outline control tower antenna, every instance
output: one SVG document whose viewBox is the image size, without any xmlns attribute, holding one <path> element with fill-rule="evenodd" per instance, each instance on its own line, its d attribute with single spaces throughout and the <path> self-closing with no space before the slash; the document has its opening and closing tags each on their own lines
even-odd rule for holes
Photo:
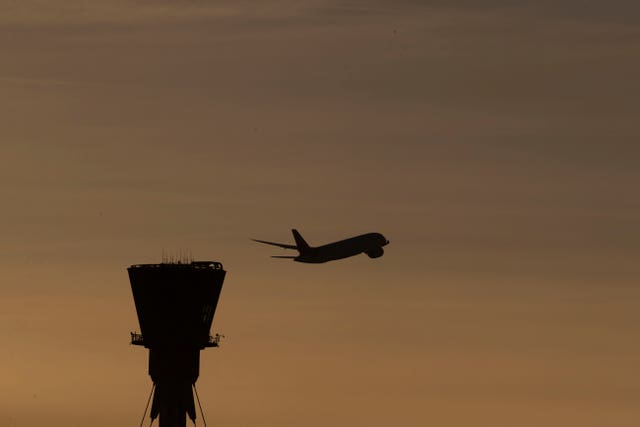
<svg viewBox="0 0 640 427">
<path fill-rule="evenodd" d="M 131 344 L 149 348 L 149 371 L 154 387 L 150 413 L 151 423 L 159 416 L 159 427 L 186 427 L 186 414 L 195 423 L 196 411 L 193 393 L 199 373 L 199 352 L 208 347 L 218 347 L 222 335 L 210 336 L 210 331 L 226 273 L 221 263 L 212 261 L 166 262 L 159 264 L 148 264 L 132 265 L 127 269 L 140 326 L 141 333 L 131 333 Z"/>
</svg>

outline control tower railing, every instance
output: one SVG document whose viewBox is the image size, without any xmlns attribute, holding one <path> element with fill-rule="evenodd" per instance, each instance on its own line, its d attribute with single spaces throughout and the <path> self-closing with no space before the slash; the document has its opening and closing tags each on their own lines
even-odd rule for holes
<svg viewBox="0 0 640 427">
<path fill-rule="evenodd" d="M 144 340 L 142 334 L 133 332 L 130 333 L 131 337 L 131 344 L 134 345 L 144 346 Z"/>
<path fill-rule="evenodd" d="M 209 336 L 209 340 L 207 344 L 206 343 L 206 347 L 219 347 L 220 342 L 222 338 L 225 338 L 225 336 L 217 333 L 213 336 Z"/>
<path fill-rule="evenodd" d="M 213 336 L 209 336 L 205 347 L 219 347 L 222 338 L 225 338 L 225 336 L 217 333 Z M 140 333 L 134 332 L 130 332 L 131 340 L 130 344 L 134 345 L 143 346 L 145 345 L 143 335 Z"/>
</svg>

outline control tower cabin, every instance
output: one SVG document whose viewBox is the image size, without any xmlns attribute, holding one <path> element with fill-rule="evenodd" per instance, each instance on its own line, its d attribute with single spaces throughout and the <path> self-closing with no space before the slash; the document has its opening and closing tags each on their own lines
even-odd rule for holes
<svg viewBox="0 0 640 427">
<path fill-rule="evenodd" d="M 131 344 L 143 346 L 149 350 L 149 373 L 154 385 L 153 401 L 150 413 L 151 423 L 159 416 L 159 427 L 186 427 L 186 414 L 195 423 L 196 413 L 192 389 L 199 375 L 199 352 L 205 348 L 218 346 L 220 336 L 210 337 L 210 331 L 226 272 L 220 263 L 211 261 L 196 261 L 188 263 L 134 264 L 127 269 L 140 326 L 141 334 L 131 333 Z"/>
</svg>

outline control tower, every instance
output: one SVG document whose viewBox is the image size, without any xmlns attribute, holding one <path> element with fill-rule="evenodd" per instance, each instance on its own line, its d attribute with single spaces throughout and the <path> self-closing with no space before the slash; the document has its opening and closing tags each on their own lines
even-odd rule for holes
<svg viewBox="0 0 640 427">
<path fill-rule="evenodd" d="M 131 333 L 131 344 L 143 346 L 149 350 L 149 374 L 153 382 L 153 400 L 150 413 L 151 423 L 159 416 L 159 427 L 186 427 L 186 414 L 195 424 L 196 414 L 193 392 L 199 373 L 199 352 L 205 348 L 218 346 L 220 335 L 210 336 L 210 331 L 226 272 L 218 261 L 194 261 L 186 263 L 170 263 L 133 265 L 127 268 L 140 326 L 141 333 Z"/>
</svg>

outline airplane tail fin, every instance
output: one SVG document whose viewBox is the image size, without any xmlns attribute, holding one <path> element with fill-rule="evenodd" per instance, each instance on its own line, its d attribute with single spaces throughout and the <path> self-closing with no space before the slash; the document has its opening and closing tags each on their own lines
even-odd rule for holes
<svg viewBox="0 0 640 427">
<path fill-rule="evenodd" d="M 303 252 L 307 251 L 311 248 L 310 247 L 304 239 L 296 229 L 292 229 L 292 233 L 294 237 L 297 247 L 298 251 L 302 254 Z"/>
</svg>

